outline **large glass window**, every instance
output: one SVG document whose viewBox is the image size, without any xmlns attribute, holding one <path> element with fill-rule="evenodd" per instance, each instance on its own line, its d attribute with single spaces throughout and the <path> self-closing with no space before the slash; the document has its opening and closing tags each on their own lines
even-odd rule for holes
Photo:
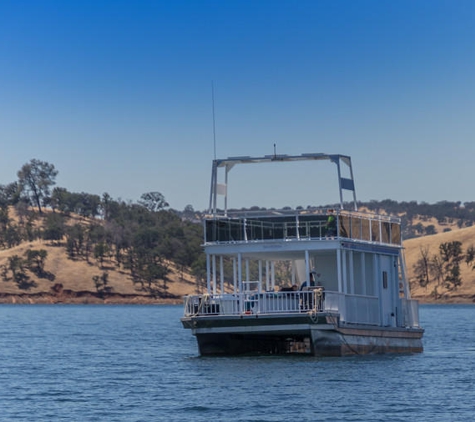
<svg viewBox="0 0 475 422">
<path fill-rule="evenodd" d="M 371 223 L 371 240 L 376 242 L 380 242 L 380 240 L 379 221 L 375 220 L 372 220 Z"/>
<path fill-rule="evenodd" d="M 401 229 L 399 224 L 395 223 L 391 223 L 391 243 L 394 244 L 400 245 L 401 243 Z"/>
<path fill-rule="evenodd" d="M 364 240 L 369 241 L 371 240 L 370 235 L 370 220 L 366 219 L 361 219 L 361 235 L 362 233 L 361 239 Z"/>
</svg>

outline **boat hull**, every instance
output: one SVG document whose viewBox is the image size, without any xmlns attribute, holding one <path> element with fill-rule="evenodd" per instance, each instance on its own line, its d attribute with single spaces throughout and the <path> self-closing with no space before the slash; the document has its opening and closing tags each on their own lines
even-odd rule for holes
<svg viewBox="0 0 475 422">
<path fill-rule="evenodd" d="M 204 356 L 229 355 L 257 355 L 261 354 L 270 355 L 300 354 L 318 356 L 340 356 L 391 353 L 418 353 L 423 351 L 422 340 L 423 330 L 416 328 L 409 329 L 403 328 L 358 326 L 340 326 L 338 318 L 333 315 L 321 314 L 319 315 L 303 315 L 277 318 L 273 316 L 223 318 L 183 318 L 182 322 L 185 328 L 190 328 L 197 339 L 200 355 Z"/>
<path fill-rule="evenodd" d="M 409 331 L 404 329 L 366 328 L 352 328 L 350 329 L 340 328 L 330 331 L 312 330 L 313 355 L 318 356 L 341 356 L 392 353 L 419 353 L 423 351 L 422 338 L 423 330 L 419 329 L 413 329 Z"/>
</svg>

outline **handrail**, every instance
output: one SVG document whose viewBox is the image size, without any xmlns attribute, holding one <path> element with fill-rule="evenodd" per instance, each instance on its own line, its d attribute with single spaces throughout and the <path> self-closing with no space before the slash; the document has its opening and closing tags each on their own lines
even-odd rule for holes
<svg viewBox="0 0 475 422">
<path fill-rule="evenodd" d="M 199 317 L 213 316 L 283 314 L 290 314 L 314 312 L 326 312 L 339 314 L 341 321 L 349 323 L 359 323 L 371 325 L 380 325 L 378 297 L 358 295 L 351 295 L 337 292 L 314 289 L 305 291 L 273 292 L 209 295 L 195 295 L 185 297 L 185 317 L 201 316 Z"/>
<path fill-rule="evenodd" d="M 402 242 L 401 233 L 401 227 L 398 219 L 377 215 L 365 215 L 359 212 L 344 211 L 340 210 L 334 213 L 320 214 L 299 214 L 292 216 L 280 216 L 224 218 L 213 218 L 204 220 L 205 244 L 238 243 L 298 240 L 306 240 L 336 238 L 387 245 L 401 246 Z M 337 217 L 330 224 L 330 216 Z"/>
</svg>

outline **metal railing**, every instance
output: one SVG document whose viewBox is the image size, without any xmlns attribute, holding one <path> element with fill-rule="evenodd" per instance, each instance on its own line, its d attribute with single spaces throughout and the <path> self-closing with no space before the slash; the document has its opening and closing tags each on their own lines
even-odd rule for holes
<svg viewBox="0 0 475 422">
<path fill-rule="evenodd" d="M 340 321 L 352 324 L 381 325 L 380 308 L 378 298 L 374 296 L 353 295 L 330 291 L 310 290 L 306 291 L 272 292 L 254 292 L 237 294 L 203 295 L 193 295 L 185 297 L 184 315 L 188 317 L 193 316 L 229 316 L 275 314 L 291 314 L 306 313 L 310 311 L 319 312 L 326 312 L 338 314 Z M 402 298 L 402 307 L 403 327 L 420 327 L 418 301 Z"/>
<path fill-rule="evenodd" d="M 315 289 L 307 291 L 273 292 L 267 292 L 248 294 L 198 295 L 185 297 L 185 316 L 238 315 L 269 314 L 286 314 L 305 313 L 310 311 L 338 313 L 341 321 L 349 323 L 356 323 L 372 325 L 380 325 L 378 297 L 342 294 L 337 292 L 327 292 Z"/>
<path fill-rule="evenodd" d="M 353 295 L 335 292 L 327 292 L 325 300 L 325 310 L 337 312 L 340 314 L 340 321 L 348 323 L 355 323 L 371 325 L 380 325 L 379 301 L 377 297 L 371 296 Z"/>
<path fill-rule="evenodd" d="M 293 215 L 275 215 L 255 217 L 229 217 L 205 218 L 205 243 L 231 243 L 267 241 L 296 240 L 323 239 L 330 237 L 336 237 L 389 245 L 400 245 L 402 241 L 400 222 L 398 218 L 383 215 L 338 210 L 326 213 L 297 213 Z M 334 218 L 332 225 L 328 224 L 330 216 Z"/>
<path fill-rule="evenodd" d="M 307 312 L 311 310 L 324 311 L 323 293 L 314 291 L 303 291 L 248 293 L 234 294 L 206 295 L 194 295 L 185 297 L 185 316 L 232 315 L 290 313 L 296 313 Z"/>
<path fill-rule="evenodd" d="M 409 327 L 420 327 L 419 316 L 419 308 L 417 300 L 401 298 L 402 303 L 403 315 L 403 322 L 404 326 Z"/>
</svg>

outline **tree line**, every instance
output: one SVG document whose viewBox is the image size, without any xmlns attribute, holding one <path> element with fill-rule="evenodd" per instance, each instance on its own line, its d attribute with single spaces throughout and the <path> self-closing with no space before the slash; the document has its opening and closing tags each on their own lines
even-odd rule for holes
<svg viewBox="0 0 475 422">
<path fill-rule="evenodd" d="M 420 222 L 415 223 L 414 220 L 418 217 L 424 222 L 431 218 L 435 218 L 440 225 L 447 225 L 456 224 L 458 228 L 469 227 L 475 223 L 475 201 L 462 203 L 461 201 L 440 201 L 434 204 L 429 204 L 425 202 L 409 201 L 398 202 L 390 199 L 379 201 L 374 200 L 367 202 L 359 202 L 358 207 L 364 207 L 373 212 L 384 211 L 389 214 L 401 216 L 402 229 L 405 239 L 427 235 L 437 234 L 437 230 L 433 224 L 423 224 Z M 450 231 L 450 227 L 446 227 L 443 231 Z"/>
<path fill-rule="evenodd" d="M 17 172 L 18 179 L 10 184 L 0 186 L 0 248 L 11 248 L 23 242 L 41 239 L 65 248 L 68 258 L 74 260 L 94 261 L 104 272 L 94 280 L 98 291 L 109 292 L 107 269 L 128 270 L 136 287 L 155 295 L 167 296 L 171 261 L 175 263 L 182 274 L 186 270 L 194 274 L 197 280 L 202 282 L 205 274 L 205 259 L 202 250 L 202 227 L 170 208 L 161 192 L 146 192 L 136 203 L 116 200 L 106 193 L 101 196 L 83 192 L 75 193 L 61 187 L 55 187 L 58 172 L 51 163 L 33 159 Z M 5 277 L 16 279 L 19 285 L 27 286 L 24 281 L 25 277 L 17 274 L 26 274 L 26 268 L 34 268 L 35 258 L 17 257 L 2 269 Z M 195 214 L 193 208 L 189 206 L 183 211 L 190 216 Z M 46 259 L 44 252 L 40 252 L 43 266 Z M 11 208 L 15 209 L 16 219 L 10 215 Z"/>
</svg>

